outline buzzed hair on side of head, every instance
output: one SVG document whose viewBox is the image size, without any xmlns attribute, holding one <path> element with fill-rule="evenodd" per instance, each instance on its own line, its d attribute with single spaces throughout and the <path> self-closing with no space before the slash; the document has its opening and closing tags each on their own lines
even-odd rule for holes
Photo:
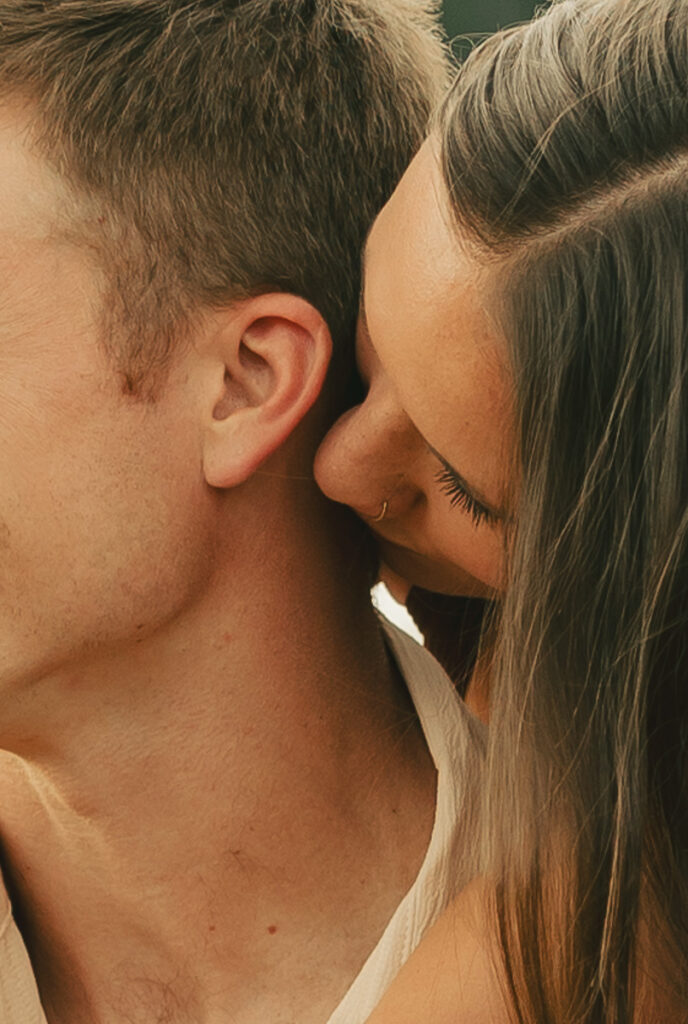
<svg viewBox="0 0 688 1024">
<path fill-rule="evenodd" d="M 435 0 L 0 0 L 0 91 L 28 99 L 36 113 L 31 126 L 40 152 L 58 170 L 76 196 L 80 230 L 100 254 L 106 282 L 103 299 L 107 345 L 134 394 L 153 370 L 166 365 L 172 346 L 201 306 L 217 306 L 267 290 L 294 291 L 315 305 L 330 324 L 337 353 L 351 345 L 359 288 L 359 252 L 369 226 L 421 142 L 432 109 L 446 83 L 446 52 L 438 34 Z"/>
</svg>

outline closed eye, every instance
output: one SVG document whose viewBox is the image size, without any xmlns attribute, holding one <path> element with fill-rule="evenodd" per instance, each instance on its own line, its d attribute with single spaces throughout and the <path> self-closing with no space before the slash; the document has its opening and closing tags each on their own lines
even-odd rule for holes
<svg viewBox="0 0 688 1024">
<path fill-rule="evenodd" d="M 440 487 L 441 491 L 449 497 L 451 507 L 459 508 L 468 513 L 476 527 L 484 523 L 492 524 L 496 521 L 497 517 L 471 494 L 453 469 L 440 458 L 441 466 L 435 477 Z"/>
</svg>

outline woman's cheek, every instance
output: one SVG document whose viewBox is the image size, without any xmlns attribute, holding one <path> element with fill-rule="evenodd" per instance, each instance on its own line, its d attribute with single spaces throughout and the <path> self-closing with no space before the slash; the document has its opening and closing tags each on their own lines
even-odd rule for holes
<svg viewBox="0 0 688 1024">
<path fill-rule="evenodd" d="M 501 529 L 482 526 L 477 528 L 467 519 L 460 537 L 455 535 L 454 541 L 445 548 L 445 557 L 462 568 L 484 587 L 486 591 L 483 596 L 495 597 L 502 590 L 504 557 Z"/>
</svg>

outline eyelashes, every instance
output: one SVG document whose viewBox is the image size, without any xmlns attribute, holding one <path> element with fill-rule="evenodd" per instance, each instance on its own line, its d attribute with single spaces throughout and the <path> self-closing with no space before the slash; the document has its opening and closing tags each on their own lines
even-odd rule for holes
<svg viewBox="0 0 688 1024">
<path fill-rule="evenodd" d="M 470 516 L 475 526 L 479 526 L 484 522 L 492 522 L 494 518 L 490 511 L 469 494 L 461 482 L 456 476 L 450 467 L 444 465 L 438 471 L 435 478 L 442 492 L 448 496 L 452 508 L 460 508 Z"/>
</svg>

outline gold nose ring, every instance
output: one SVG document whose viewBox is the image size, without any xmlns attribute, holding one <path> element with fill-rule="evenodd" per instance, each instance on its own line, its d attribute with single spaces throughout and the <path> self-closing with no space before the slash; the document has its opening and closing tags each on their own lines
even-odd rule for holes
<svg viewBox="0 0 688 1024">
<path fill-rule="evenodd" d="M 382 521 L 385 517 L 387 513 L 389 504 L 389 500 L 384 500 L 382 503 L 380 512 L 377 516 L 371 519 L 371 522 L 375 522 L 374 523 Z"/>
</svg>

